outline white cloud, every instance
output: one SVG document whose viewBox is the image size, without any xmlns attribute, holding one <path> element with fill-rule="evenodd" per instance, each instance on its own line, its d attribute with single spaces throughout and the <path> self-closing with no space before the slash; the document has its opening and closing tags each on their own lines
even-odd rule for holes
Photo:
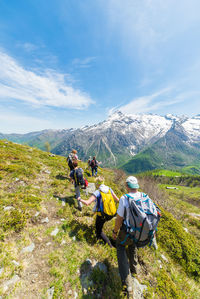
<svg viewBox="0 0 200 299">
<path fill-rule="evenodd" d="M 173 105 L 182 102 L 185 98 L 189 96 L 189 94 L 185 95 L 184 94 L 180 94 L 175 96 L 172 95 L 173 91 L 173 87 L 170 87 L 163 89 L 151 95 L 139 97 L 134 99 L 124 106 L 112 108 L 110 109 L 109 114 L 112 114 L 114 111 L 119 110 L 124 113 L 127 114 L 147 113 L 151 113 L 160 109 L 164 107 Z"/>
<path fill-rule="evenodd" d="M 28 70 L 24 68 L 14 59 L 2 51 L 0 51 L 0 99 L 13 99 L 22 101 L 37 105 L 72 108 L 75 109 L 84 109 L 94 102 L 88 94 L 83 92 L 78 89 L 73 88 L 69 83 L 66 83 L 67 75 L 58 73 L 52 70 L 47 70 L 42 74 L 39 72 Z"/>
<path fill-rule="evenodd" d="M 81 68 L 88 68 L 92 65 L 90 64 L 96 60 L 96 57 L 87 57 L 83 59 L 75 58 L 72 62 L 73 65 L 78 67 Z"/>
</svg>

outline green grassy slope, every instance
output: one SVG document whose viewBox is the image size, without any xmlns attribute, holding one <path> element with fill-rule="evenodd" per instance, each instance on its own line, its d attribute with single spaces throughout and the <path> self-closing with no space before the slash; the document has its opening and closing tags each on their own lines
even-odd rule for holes
<svg viewBox="0 0 200 299">
<path fill-rule="evenodd" d="M 164 138 L 162 138 L 151 146 L 147 148 L 135 156 L 125 164 L 120 166 L 120 168 L 128 173 L 139 173 L 145 171 L 157 169 L 164 169 L 181 171 L 190 174 L 200 174 L 200 156 L 199 149 L 195 147 L 188 146 L 180 139 L 178 143 L 176 136 L 172 140 L 170 133 Z"/>
<path fill-rule="evenodd" d="M 104 245 L 101 241 L 96 242 L 95 229 L 95 217 L 91 207 L 84 206 L 82 213 L 76 209 L 73 186 L 68 179 L 68 171 L 65 158 L 25 146 L 18 145 L 7 141 L 0 141 L 0 296 L 7 298 L 47 298 L 47 289 L 54 288 L 53 298 L 95 298 L 122 298 L 120 280 L 118 274 L 116 250 Z M 186 200 L 189 196 L 184 189 L 185 198 L 181 197 L 177 190 L 167 190 L 175 192 L 167 194 L 163 184 L 160 190 L 149 177 L 144 177 L 139 180 L 142 187 L 161 207 L 163 216 L 160 221 L 157 238 L 158 242 L 158 251 L 148 247 L 139 250 L 139 272 L 136 279 L 148 286 L 146 298 L 200 298 L 199 286 L 200 272 L 200 245 L 198 221 L 190 213 L 200 214 L 199 208 Z M 99 175 L 104 179 L 105 183 L 111 186 L 119 197 L 125 192 L 124 186 L 125 174 L 121 171 L 99 168 Z M 105 273 L 94 268 L 91 275 L 92 282 L 86 291 L 83 281 L 83 274 L 86 268 L 88 258 L 93 262 L 103 262 L 109 271 Z M 95 182 L 95 178 L 91 177 L 85 163 L 80 163 L 89 182 Z M 105 231 L 111 239 L 114 219 L 105 225 Z M 18 278 L 17 282 L 5 287 L 5 283 L 14 277 Z M 24 252 L 24 248 L 32 244 L 35 246 L 33 252 Z M 198 191 L 191 188 L 189 194 L 194 197 L 191 193 Z M 89 198 L 82 190 L 82 198 Z M 55 236 L 51 234 L 58 228 L 58 232 Z M 184 230 L 187 226 L 189 233 Z M 163 254 L 168 260 L 163 259 Z M 183 212 L 188 211 L 187 215 Z"/>
</svg>

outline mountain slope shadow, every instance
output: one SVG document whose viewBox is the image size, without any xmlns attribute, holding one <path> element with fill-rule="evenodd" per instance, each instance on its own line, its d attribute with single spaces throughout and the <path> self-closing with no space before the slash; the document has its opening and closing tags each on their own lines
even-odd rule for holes
<svg viewBox="0 0 200 299">
<path fill-rule="evenodd" d="M 87 244 L 93 245 L 98 242 L 97 241 L 97 240 L 95 232 L 95 228 L 93 225 L 89 225 L 85 223 L 82 223 L 77 220 L 72 220 L 72 221 L 62 225 L 63 230 L 65 231 L 69 227 L 71 228 L 70 235 L 71 236 L 76 236 L 77 240 L 82 241 L 80 240 L 85 240 L 89 243 Z"/>
<path fill-rule="evenodd" d="M 83 294 L 82 299 L 95 298 L 101 298 L 105 299 L 107 298 L 112 299 L 121 298 L 120 294 L 121 292 L 121 286 L 120 281 L 118 275 L 118 269 L 110 265 L 110 264 L 106 258 L 104 261 L 98 261 L 91 259 L 86 259 L 82 264 L 80 268 L 80 280 L 84 296 Z M 116 278 L 119 282 L 116 287 Z"/>
<path fill-rule="evenodd" d="M 70 205 L 68 206 L 74 206 L 75 204 L 74 196 L 73 195 L 64 197 L 59 196 L 55 194 L 53 195 L 55 199 L 56 198 L 61 201 L 66 203 Z"/>
</svg>

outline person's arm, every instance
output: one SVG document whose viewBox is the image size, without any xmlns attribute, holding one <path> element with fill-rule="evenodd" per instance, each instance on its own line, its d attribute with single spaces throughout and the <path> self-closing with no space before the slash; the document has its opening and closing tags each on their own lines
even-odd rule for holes
<svg viewBox="0 0 200 299">
<path fill-rule="evenodd" d="M 115 200 L 119 202 L 119 199 L 113 191 L 112 190 L 112 195 Z"/>
<path fill-rule="evenodd" d="M 88 206 L 89 205 L 96 200 L 96 197 L 93 195 L 87 200 L 80 199 L 80 203 L 81 202 L 86 205 Z"/>
<path fill-rule="evenodd" d="M 113 239 L 115 240 L 117 237 L 118 232 L 122 224 L 124 218 L 120 216 L 119 217 L 118 213 L 115 221 L 115 226 L 113 230 Z"/>
<path fill-rule="evenodd" d="M 70 182 L 73 183 L 74 182 L 73 171 L 71 171 L 70 174 Z"/>
</svg>

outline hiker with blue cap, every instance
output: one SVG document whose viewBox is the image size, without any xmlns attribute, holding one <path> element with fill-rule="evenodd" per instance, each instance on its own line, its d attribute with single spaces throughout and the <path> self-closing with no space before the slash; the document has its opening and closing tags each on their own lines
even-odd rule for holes
<svg viewBox="0 0 200 299">
<path fill-rule="evenodd" d="M 125 294 L 131 298 L 133 291 L 132 280 L 131 273 L 136 274 L 137 272 L 137 258 L 136 247 L 132 239 L 128 238 L 125 244 L 121 244 L 121 241 L 124 240 L 126 233 L 123 227 L 123 222 L 124 218 L 125 210 L 128 209 L 129 204 L 127 199 L 124 195 L 120 198 L 115 225 L 113 232 L 113 239 L 116 239 L 117 254 L 119 271 L 122 283 L 123 290 Z M 126 186 L 127 190 L 130 194 L 134 193 L 134 195 L 138 193 L 139 184 L 138 183 L 137 178 L 133 177 L 134 176 L 129 176 L 126 180 Z M 128 248 L 126 253 L 126 245 Z M 118 235 L 119 228 L 120 231 Z M 128 258 L 127 256 L 128 253 Z"/>
<path fill-rule="evenodd" d="M 126 294 L 128 298 L 133 298 L 133 284 L 132 275 L 137 274 L 137 247 L 143 247 L 152 242 L 160 217 L 159 209 L 148 196 L 147 194 L 138 191 L 139 187 L 137 178 L 133 176 L 129 176 L 126 180 L 126 188 L 128 193 L 123 195 L 120 199 L 113 231 L 113 238 L 116 242 L 117 254 L 119 271 L 122 283 L 124 294 Z"/>
</svg>

